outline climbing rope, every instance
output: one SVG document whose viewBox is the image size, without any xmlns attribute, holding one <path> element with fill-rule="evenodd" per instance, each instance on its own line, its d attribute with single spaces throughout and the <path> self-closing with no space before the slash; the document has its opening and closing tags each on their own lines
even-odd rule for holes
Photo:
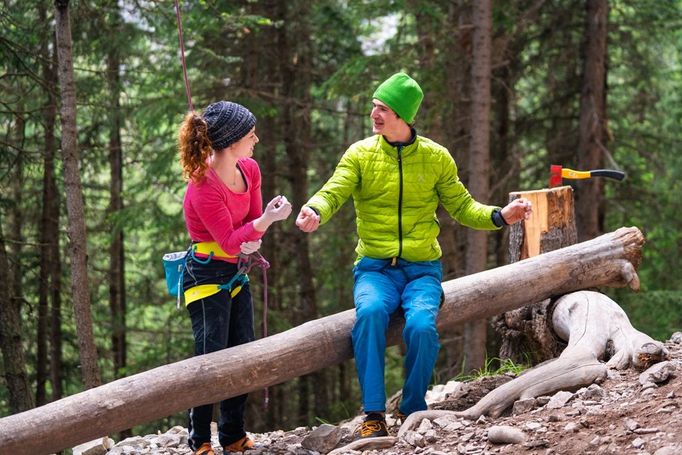
<svg viewBox="0 0 682 455">
<path fill-rule="evenodd" d="M 178 30 L 178 35 L 179 45 L 181 53 L 181 62 L 185 87 L 189 110 L 192 111 L 194 110 L 191 97 L 191 93 L 190 86 L 187 74 L 185 56 L 183 32 L 182 24 L 179 5 L 177 0 L 175 0 L 176 19 Z"/>
<path fill-rule="evenodd" d="M 240 255 L 238 263 L 238 274 L 240 273 L 247 274 L 255 265 L 261 268 L 263 276 L 263 300 L 262 331 L 262 338 L 268 337 L 268 327 L 267 323 L 268 319 L 268 293 L 267 270 L 270 266 L 269 262 L 265 259 L 259 251 L 257 251 L 248 255 Z M 267 409 L 269 404 L 269 389 L 267 386 L 264 390 L 264 408 Z"/>
</svg>

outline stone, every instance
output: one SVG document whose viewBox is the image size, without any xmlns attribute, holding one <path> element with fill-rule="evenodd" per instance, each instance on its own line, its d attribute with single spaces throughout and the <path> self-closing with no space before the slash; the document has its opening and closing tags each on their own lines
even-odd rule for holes
<svg viewBox="0 0 682 455">
<path fill-rule="evenodd" d="M 420 424 L 417 430 L 416 430 L 418 433 L 423 435 L 428 431 L 433 429 L 433 425 L 431 421 L 428 419 L 423 419 Z"/>
<path fill-rule="evenodd" d="M 424 436 L 414 431 L 407 431 L 403 438 L 406 442 L 414 447 L 423 447 L 426 445 Z"/>
<path fill-rule="evenodd" d="M 323 424 L 314 429 L 312 432 L 301 441 L 301 447 L 324 454 L 328 453 L 336 447 L 342 438 L 342 432 L 340 428 L 333 425 Z"/>
<path fill-rule="evenodd" d="M 523 443 L 526 438 L 525 433 L 521 430 L 515 427 L 502 425 L 493 426 L 488 429 L 488 441 L 494 444 L 516 444 Z"/>
<path fill-rule="evenodd" d="M 568 432 L 578 432 L 578 431 L 580 427 L 577 423 L 573 422 L 569 422 L 564 428 L 565 431 Z"/>
<path fill-rule="evenodd" d="M 549 409 L 558 409 L 564 407 L 569 400 L 573 397 L 573 393 L 566 391 L 560 391 L 552 396 L 550 400 L 546 406 Z"/>
<path fill-rule="evenodd" d="M 512 410 L 512 415 L 519 415 L 528 412 L 536 407 L 537 401 L 533 398 L 529 398 L 531 399 L 518 400 L 514 402 Z"/>
<path fill-rule="evenodd" d="M 106 436 L 101 438 L 81 444 L 73 448 L 73 455 L 103 455 L 107 453 L 113 446 L 113 440 L 112 440 Z"/>
<path fill-rule="evenodd" d="M 663 361 L 655 364 L 640 374 L 639 379 L 640 384 L 644 386 L 649 383 L 653 383 L 658 384 L 667 381 L 670 377 L 674 377 L 676 368 L 675 364 L 669 361 Z"/>
</svg>

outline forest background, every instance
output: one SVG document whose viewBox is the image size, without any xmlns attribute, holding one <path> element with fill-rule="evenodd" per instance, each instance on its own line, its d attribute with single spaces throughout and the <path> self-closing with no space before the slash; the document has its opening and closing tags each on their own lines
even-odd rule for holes
<svg viewBox="0 0 682 455">
<path fill-rule="evenodd" d="M 479 201 L 504 206 L 510 191 L 546 188 L 550 163 L 575 168 L 617 168 L 628 173 L 625 182 L 575 181 L 576 215 L 581 240 L 624 226 L 638 226 L 647 238 L 640 273 L 643 292 L 609 291 L 627 312 L 636 327 L 661 340 L 682 327 L 682 183 L 682 2 L 678 0 L 503 0 L 223 1 L 180 1 L 192 102 L 198 109 L 220 98 L 240 102 L 257 114 L 260 141 L 254 153 L 262 168 L 264 199 L 284 193 L 297 210 L 329 176 L 348 145 L 371 134 L 369 118 L 372 92 L 379 82 L 403 69 L 421 83 L 426 96 L 415 125 L 420 133 L 446 146 L 457 162 L 462 180 Z M 185 188 L 176 151 L 176 130 L 187 109 L 175 12 L 172 1 L 3 1 L 0 5 L 0 209 L 0 417 L 25 410 L 100 384 L 189 357 L 193 348 L 189 318 L 166 293 L 161 255 L 186 248 L 188 241 L 180 207 Z M 314 235 L 304 235 L 291 222 L 279 223 L 267 234 L 261 251 L 273 266 L 268 270 L 269 333 L 277 333 L 319 317 L 352 308 L 352 269 L 356 239 L 352 202 Z M 251 394 L 248 429 L 262 431 L 340 420 L 359 412 L 359 394 L 352 361 L 270 388 L 267 408 L 262 393 Z M 507 263 L 508 229 L 486 235 L 462 228 L 440 213 L 445 280 Z M 497 354 L 498 336 L 484 321 L 443 332 L 435 384 L 482 367 Z M 396 392 L 402 382 L 400 347 L 390 348 L 387 363 L 387 391 Z M 137 434 L 186 423 L 181 413 L 134 429 Z M 256 270 L 251 275 L 258 327 L 262 322 L 262 275 Z M 65 43 L 72 44 L 73 60 L 62 57 Z"/>
</svg>

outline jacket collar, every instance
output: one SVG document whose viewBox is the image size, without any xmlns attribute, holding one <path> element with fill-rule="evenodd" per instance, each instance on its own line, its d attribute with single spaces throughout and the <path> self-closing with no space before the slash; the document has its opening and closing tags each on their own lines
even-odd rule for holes
<svg viewBox="0 0 682 455">
<path fill-rule="evenodd" d="M 379 139 L 381 148 L 387 151 L 397 152 L 399 148 L 406 152 L 412 149 L 410 146 L 414 145 L 416 141 L 417 137 L 417 133 L 415 128 L 411 128 L 411 137 L 408 141 L 404 142 L 389 142 L 382 134 Z"/>
</svg>

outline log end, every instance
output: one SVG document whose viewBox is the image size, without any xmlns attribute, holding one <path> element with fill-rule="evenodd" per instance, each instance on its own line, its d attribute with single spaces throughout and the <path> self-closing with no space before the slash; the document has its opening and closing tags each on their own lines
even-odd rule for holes
<svg viewBox="0 0 682 455">
<path fill-rule="evenodd" d="M 621 242 L 622 242 L 625 252 L 625 257 L 631 262 L 635 269 L 637 269 L 641 262 L 641 258 L 642 254 L 641 249 L 645 242 L 645 238 L 642 232 L 636 227 L 621 227 L 614 232 L 614 238 Z"/>
</svg>

